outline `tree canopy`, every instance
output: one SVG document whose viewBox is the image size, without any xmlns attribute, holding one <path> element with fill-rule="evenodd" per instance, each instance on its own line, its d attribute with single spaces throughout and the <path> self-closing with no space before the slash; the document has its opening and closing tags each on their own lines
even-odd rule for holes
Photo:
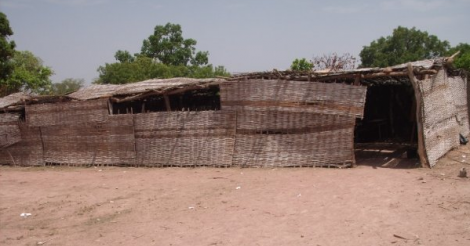
<svg viewBox="0 0 470 246">
<path fill-rule="evenodd" d="M 136 82 L 156 78 L 161 78 L 161 79 L 177 77 L 206 78 L 221 76 L 229 76 L 229 74 L 223 66 L 212 67 L 212 65 L 198 66 L 178 66 L 168 65 L 154 61 L 153 59 L 145 56 L 138 56 L 131 59 L 124 59 L 124 62 L 106 63 L 105 65 L 98 68 L 99 78 L 93 82 L 96 84 L 122 84 Z"/>
<path fill-rule="evenodd" d="M 9 36 L 13 35 L 13 32 L 9 24 L 7 17 L 4 13 L 0 12 L 0 94 L 6 93 L 2 91 L 7 88 L 5 88 L 5 80 L 10 76 L 13 71 L 13 65 L 11 64 L 11 60 L 14 55 L 15 49 L 15 45 L 14 41 L 9 41 Z"/>
<path fill-rule="evenodd" d="M 380 38 L 371 42 L 369 46 L 364 46 L 360 54 L 363 67 L 385 67 L 404 63 L 412 61 L 427 59 L 446 55 L 450 49 L 450 45 L 448 41 L 442 41 L 437 38 L 437 36 L 428 34 L 427 32 L 418 30 L 414 27 L 410 29 L 400 26 L 392 31 L 394 33 L 390 36 Z"/>
<path fill-rule="evenodd" d="M 67 79 L 65 79 L 58 83 L 53 83 L 48 94 L 55 95 L 65 95 L 78 90 L 84 86 L 84 79 L 65 78 Z"/>
<path fill-rule="evenodd" d="M 296 59 L 292 62 L 291 67 L 290 67 L 292 71 L 310 71 L 312 70 L 314 66 L 313 63 L 308 61 L 304 58 L 300 59 Z"/>
<path fill-rule="evenodd" d="M 135 58 L 127 51 L 118 50 L 115 54 L 115 59 L 120 62 L 123 63 L 127 62 L 131 62 L 135 61 Z"/>
<path fill-rule="evenodd" d="M 195 46 L 198 42 L 192 38 L 187 39 L 183 38 L 181 26 L 177 24 L 168 23 L 164 26 L 158 25 L 154 28 L 154 33 L 144 40 L 143 43 L 140 54 L 147 57 L 153 58 L 166 65 L 181 66 L 186 66 L 190 65 L 200 66 L 208 64 L 208 51 L 202 52 L 200 51 L 196 52 Z"/>
<path fill-rule="evenodd" d="M 461 43 L 456 46 L 450 49 L 448 53 L 448 55 L 452 55 L 456 53 L 456 52 L 460 52 L 459 54 L 454 61 L 454 66 L 457 68 L 465 69 L 465 70 L 470 72 L 470 44 L 465 43 Z"/>
<path fill-rule="evenodd" d="M 13 35 L 13 32 L 9 24 L 9 21 L 4 13 L 0 12 L 0 97 L 23 90 L 38 93 L 48 93 L 51 85 L 50 77 L 53 73 L 52 69 L 44 65 L 42 60 L 29 51 L 16 51 L 14 41 L 9 41 L 9 36 Z"/>
<path fill-rule="evenodd" d="M 156 25 L 154 33 L 144 40 L 140 53 L 133 55 L 128 51 L 118 50 L 115 54 L 116 63 L 108 63 L 98 68 L 99 78 L 93 83 L 100 84 L 121 84 L 134 82 L 156 78 L 163 78 L 182 77 L 203 78 L 221 76 L 229 76 L 229 74 L 223 66 L 214 67 L 209 63 L 208 52 L 196 51 L 195 45 L 198 43 L 193 39 L 185 39 L 182 34 L 181 25 L 168 23 L 163 26 Z"/>
<path fill-rule="evenodd" d="M 3 86 L 6 87 L 6 92 L 11 93 L 17 92 L 23 90 L 41 94 L 46 93 L 50 90 L 51 83 L 50 76 L 52 76 L 53 72 L 51 68 L 43 65 L 43 61 L 39 58 L 29 51 L 16 51 L 14 57 L 10 60 L 13 66 L 13 70 L 11 76 L 3 82 Z"/>
</svg>

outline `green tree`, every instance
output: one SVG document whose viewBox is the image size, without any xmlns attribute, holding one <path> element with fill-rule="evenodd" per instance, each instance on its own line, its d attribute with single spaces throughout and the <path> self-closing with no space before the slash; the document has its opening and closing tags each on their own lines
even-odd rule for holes
<svg viewBox="0 0 470 246">
<path fill-rule="evenodd" d="M 115 54 L 116 63 L 108 63 L 98 68 L 99 78 L 92 83 L 97 84 L 121 84 L 134 82 L 157 78 L 188 77 L 193 78 L 205 78 L 221 76 L 226 77 L 230 75 L 223 66 L 219 66 L 215 67 L 209 63 L 208 52 L 196 51 L 195 46 L 197 42 L 193 39 L 184 39 L 182 35 L 181 25 L 168 23 L 164 26 L 156 26 L 153 34 L 143 41 L 142 49 L 140 54 L 131 55 L 128 51 L 118 50 Z"/>
<path fill-rule="evenodd" d="M 232 75 L 226 70 L 226 68 L 224 66 L 216 66 L 214 69 L 214 76 L 219 77 L 228 77 Z"/>
<path fill-rule="evenodd" d="M 49 94 L 56 95 L 65 95 L 74 92 L 78 90 L 84 86 L 84 79 L 65 78 L 67 79 L 65 79 L 58 83 L 54 83 L 51 85 L 51 89 L 49 93 Z"/>
<path fill-rule="evenodd" d="M 154 33 L 144 40 L 141 50 L 141 55 L 152 58 L 166 65 L 181 66 L 187 66 L 189 65 L 200 66 L 208 64 L 208 52 L 202 52 L 200 51 L 196 52 L 195 46 L 198 42 L 193 39 L 185 39 L 183 38 L 181 26 L 177 24 L 168 23 L 164 26 L 158 25 L 154 28 Z"/>
<path fill-rule="evenodd" d="M 99 79 L 93 83 L 102 84 L 122 84 L 134 82 L 141 81 L 152 78 L 165 78 L 172 77 L 173 73 L 179 75 L 175 68 L 172 72 L 169 67 L 163 64 L 154 62 L 152 58 L 147 57 L 143 56 L 137 56 L 133 61 L 110 63 L 106 63 L 105 66 L 100 66 L 98 69 L 99 75 Z"/>
<path fill-rule="evenodd" d="M 92 83 L 97 84 L 122 84 L 136 82 L 156 78 L 190 77 L 195 78 L 207 78 L 221 76 L 225 77 L 230 75 L 223 66 L 213 67 L 212 65 L 200 66 L 178 66 L 168 65 L 157 62 L 151 58 L 143 56 L 137 56 L 133 61 L 108 63 L 98 68 L 99 78 Z"/>
<path fill-rule="evenodd" d="M 8 93 L 6 83 L 6 81 L 9 77 L 13 71 L 13 65 L 11 64 L 11 60 L 14 55 L 15 49 L 15 45 L 14 41 L 8 41 L 9 36 L 13 35 L 13 32 L 9 24 L 7 17 L 4 13 L 0 12 L 0 96 L 4 95 Z"/>
<path fill-rule="evenodd" d="M 14 56 L 11 60 L 13 67 L 12 73 L 7 80 L 4 81 L 4 85 L 9 93 L 17 92 L 22 90 L 41 94 L 46 93 L 50 90 L 51 84 L 50 77 L 53 73 L 52 69 L 48 67 L 43 65 L 43 61 L 32 53 L 28 51 L 16 51 Z"/>
<path fill-rule="evenodd" d="M 197 78 L 203 78 L 224 77 L 229 77 L 230 73 L 226 71 L 226 70 L 224 66 L 220 66 L 214 67 L 211 65 L 205 65 L 207 66 L 190 67 L 188 76 L 186 77 Z"/>
<path fill-rule="evenodd" d="M 454 62 L 454 66 L 457 68 L 465 69 L 465 70 L 470 72 L 470 44 L 465 43 L 461 43 L 456 46 L 450 49 L 448 53 L 449 56 L 454 54 L 459 51 L 459 55 L 455 58 Z"/>
<path fill-rule="evenodd" d="M 393 34 L 390 36 L 380 38 L 371 42 L 369 46 L 364 46 L 360 54 L 362 62 L 362 67 L 385 67 L 413 61 L 432 58 L 446 55 L 450 47 L 449 42 L 439 40 L 435 35 L 431 35 L 426 32 L 418 30 L 414 27 L 410 29 L 400 26 L 393 30 Z"/>
<path fill-rule="evenodd" d="M 308 61 L 304 58 L 300 59 L 296 59 L 292 62 L 291 66 L 291 70 L 294 71 L 310 71 L 312 70 L 314 66 L 313 63 Z"/>
<path fill-rule="evenodd" d="M 135 57 L 133 56 L 127 51 L 118 50 L 115 54 L 115 59 L 120 62 L 122 63 L 127 62 L 131 62 L 135 61 Z"/>
</svg>

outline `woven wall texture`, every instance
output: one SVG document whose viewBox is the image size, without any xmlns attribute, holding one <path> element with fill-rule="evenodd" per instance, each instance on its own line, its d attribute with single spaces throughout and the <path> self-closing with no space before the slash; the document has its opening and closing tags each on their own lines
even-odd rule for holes
<svg viewBox="0 0 470 246">
<path fill-rule="evenodd" d="M 291 81 L 256 80 L 222 83 L 221 88 L 221 96 L 222 110 L 231 109 L 237 111 L 237 130 L 233 165 L 245 166 L 342 166 L 354 164 L 354 126 L 356 117 L 362 117 L 367 87 L 349 85 Z"/>
<path fill-rule="evenodd" d="M 21 140 L 21 136 L 19 126 L 18 126 L 20 114 L 16 114 L 4 113 L 5 114 L 0 114 L 0 148 L 4 148 L 20 141 Z"/>
<path fill-rule="evenodd" d="M 117 115 L 107 117 L 107 121 L 103 122 L 99 122 L 81 123 L 65 125 L 45 126 L 41 128 L 42 137 L 44 146 L 44 162 L 54 164 L 79 165 L 128 165 L 133 163 L 135 158 L 135 145 L 133 123 L 133 115 Z"/>
<path fill-rule="evenodd" d="M 457 117 L 458 111 L 454 99 L 454 93 L 458 90 L 453 90 L 447 75 L 445 70 L 440 70 L 436 75 L 428 79 L 418 81 L 423 99 L 423 108 L 422 112 L 424 137 L 424 143 L 429 163 L 432 167 L 436 164 L 438 159 L 453 148 L 459 146 L 459 137 L 460 127 L 457 121 Z M 461 104 L 461 95 L 455 95 L 456 100 Z"/>
<path fill-rule="evenodd" d="M 21 133 L 21 141 L 6 148 L 0 149 L 0 164 L 5 165 L 35 166 L 39 166 L 44 165 L 42 146 L 39 127 L 29 127 L 23 123 L 17 123 Z"/>
<path fill-rule="evenodd" d="M 235 108 L 239 110 L 261 108 L 268 108 L 278 110 L 296 112 L 306 112 L 326 114 L 345 115 L 361 118 L 363 117 L 363 108 L 365 100 L 365 95 L 367 88 L 364 86 L 353 86 L 344 84 L 307 82 L 276 80 L 241 80 L 221 84 L 221 105 L 223 110 Z"/>
<path fill-rule="evenodd" d="M 29 126 L 43 126 L 66 125 L 73 125 L 81 123 L 103 122 L 107 120 L 108 114 L 108 99 L 100 99 L 98 100 L 61 103 L 38 104 L 26 106 L 26 120 Z"/>
<path fill-rule="evenodd" d="M 237 134 L 236 139 L 236 145 L 233 164 L 237 166 L 248 167 L 281 167 L 302 166 L 306 167 L 325 166 L 346 166 L 354 163 L 354 156 L 352 139 L 354 134 L 352 127 L 348 128 L 313 133 L 291 134 L 280 135 L 276 134 L 267 134 L 253 135 Z"/>
<path fill-rule="evenodd" d="M 468 103 L 467 90 L 467 80 L 459 76 L 453 77 L 448 77 L 450 89 L 451 89 L 453 101 L 457 111 L 457 121 L 459 125 L 459 131 L 463 136 L 468 136 L 470 131 L 469 124 L 468 108 L 467 103 Z"/>
<path fill-rule="evenodd" d="M 161 112 L 135 115 L 135 135 L 136 137 L 137 165 L 158 166 L 231 166 L 235 139 L 235 113 L 230 111 L 201 111 L 199 112 Z"/>
</svg>

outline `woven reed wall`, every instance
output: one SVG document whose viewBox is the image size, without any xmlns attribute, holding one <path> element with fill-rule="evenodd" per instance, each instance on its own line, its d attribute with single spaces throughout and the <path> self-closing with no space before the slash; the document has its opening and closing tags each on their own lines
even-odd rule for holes
<svg viewBox="0 0 470 246">
<path fill-rule="evenodd" d="M 95 165 L 133 165 L 135 160 L 135 144 L 133 122 L 133 115 L 117 115 L 107 117 L 106 121 L 102 122 L 95 122 L 64 125 L 42 126 L 41 130 L 44 147 L 44 159 L 46 163 L 54 164 L 77 165 L 82 165 L 86 166 Z"/>
<path fill-rule="evenodd" d="M 457 122 L 459 125 L 459 133 L 465 136 L 468 136 L 470 131 L 469 125 L 468 104 L 467 106 L 468 101 L 467 90 L 467 82 L 466 78 L 463 78 L 459 76 L 451 76 L 453 77 L 448 77 L 450 89 L 451 89 L 453 101 L 457 111 Z"/>
<path fill-rule="evenodd" d="M 18 126 L 20 114 L 16 114 L 4 113 L 5 114 L 0 114 L 0 148 L 3 148 L 18 142 L 21 140 L 21 136 L 19 126 Z"/>
<path fill-rule="evenodd" d="M 245 167 L 252 166 L 275 167 L 302 166 L 342 166 L 354 163 L 353 141 L 355 118 L 348 116 L 320 114 L 305 112 L 291 112 L 263 110 L 246 110 L 237 112 L 237 130 L 234 165 Z"/>
<path fill-rule="evenodd" d="M 84 101 L 60 103 L 27 105 L 25 109 L 26 111 L 26 119 L 29 126 L 42 126 L 65 125 L 75 125 L 81 123 L 85 124 L 93 122 L 105 122 L 108 116 L 108 99 L 101 99 L 99 100 Z"/>
<path fill-rule="evenodd" d="M 220 87 L 221 103 L 222 109 L 233 109 L 248 110 L 258 108 L 265 108 L 295 112 L 306 112 L 326 114 L 346 115 L 361 118 L 363 117 L 363 107 L 365 100 L 366 87 L 332 83 L 323 83 L 292 81 L 273 80 L 244 80 L 222 83 Z"/>
<path fill-rule="evenodd" d="M 9 124 L 14 124 L 18 123 L 20 115 L 19 114 L 9 113 L 2 113 L 4 114 L 0 114 L 0 125 Z"/>
<path fill-rule="evenodd" d="M 44 162 L 50 164 L 79 165 L 109 165 L 134 164 L 135 160 L 135 145 L 133 123 L 133 115 L 128 115 L 110 116 L 108 113 L 108 99 L 48 104 L 37 104 L 26 107 L 26 115 L 27 123 L 31 126 L 39 126 L 41 131 L 42 143 L 44 147 Z"/>
<path fill-rule="evenodd" d="M 354 163 L 354 148 L 353 144 L 355 117 L 362 117 L 367 87 L 338 84 L 330 84 L 310 82 L 263 80 L 247 80 L 221 84 L 221 102 L 223 110 L 232 109 L 237 111 L 237 130 L 233 165 L 249 166 L 344 166 Z"/>
<path fill-rule="evenodd" d="M 6 148 L 0 149 L 0 165 L 36 166 L 40 166 L 44 165 L 42 144 L 41 140 L 40 131 L 39 127 L 29 127 L 23 123 L 19 123 L 18 126 L 20 130 L 21 134 L 21 141 Z"/>
<path fill-rule="evenodd" d="M 201 111 L 199 112 L 161 112 L 135 115 L 135 128 L 137 159 L 137 165 L 152 166 L 231 166 L 235 139 L 235 113 L 230 111 Z"/>
<path fill-rule="evenodd" d="M 440 70 L 436 75 L 428 79 L 418 81 L 423 99 L 423 110 L 422 115 L 423 121 L 424 143 L 429 163 L 432 168 L 437 162 L 437 160 L 453 148 L 459 146 L 459 135 L 460 127 L 456 119 L 458 109 L 454 103 L 453 92 L 445 70 Z"/>
</svg>

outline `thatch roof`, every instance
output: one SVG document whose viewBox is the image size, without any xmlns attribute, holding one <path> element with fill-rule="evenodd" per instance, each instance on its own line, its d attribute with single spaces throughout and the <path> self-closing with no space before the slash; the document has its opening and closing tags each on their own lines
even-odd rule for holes
<svg viewBox="0 0 470 246">
<path fill-rule="evenodd" d="M 167 94 L 200 88 L 206 87 L 213 84 L 217 84 L 224 81 L 224 79 L 204 79 L 182 78 L 173 78 L 171 79 L 153 79 L 134 83 L 119 85 L 94 85 L 87 87 L 68 95 L 71 98 L 79 100 L 88 100 L 107 97 L 121 97 L 120 101 L 128 99 L 135 99 L 138 97 L 145 96 L 149 94 Z"/>
<path fill-rule="evenodd" d="M 401 64 L 384 68 L 374 67 L 376 68 L 361 68 L 357 69 L 336 71 L 332 70 L 310 71 L 278 71 L 276 70 L 263 72 L 243 73 L 232 76 L 231 80 L 238 80 L 243 78 L 248 79 L 280 79 L 302 81 L 314 81 L 333 82 L 340 81 L 352 83 L 359 78 L 361 84 L 369 84 L 402 83 L 408 81 L 408 63 L 412 66 L 414 75 L 436 74 L 437 70 L 447 65 L 452 61 L 447 57 L 439 57 L 441 58 L 430 59 Z M 448 65 L 448 70 L 454 74 L 459 74 L 459 70 L 453 69 Z"/>
<path fill-rule="evenodd" d="M 111 97 L 113 94 L 121 85 L 115 85 L 108 84 L 104 85 L 92 85 L 81 89 L 68 95 L 70 97 L 79 100 L 89 100 L 93 99 Z"/>
<path fill-rule="evenodd" d="M 15 106 L 21 104 L 27 100 L 28 100 L 32 97 L 31 96 L 27 94 L 22 92 L 18 92 L 18 93 L 11 94 L 2 98 L 0 98 L 0 109 L 5 108 L 7 108 L 11 106 Z"/>
<path fill-rule="evenodd" d="M 15 111 L 23 109 L 25 105 L 29 104 L 42 103 L 51 103 L 67 101 L 71 100 L 69 97 L 65 96 L 38 95 L 29 94 L 22 92 L 11 94 L 0 99 L 0 110 L 5 112 L 10 111 Z"/>
<path fill-rule="evenodd" d="M 447 58 L 437 58 L 435 59 L 430 59 L 412 62 L 411 61 L 411 66 L 418 69 L 431 69 L 437 66 L 437 67 L 441 67 L 445 62 L 445 59 Z M 402 70 L 407 68 L 408 64 L 409 63 L 406 63 L 397 65 L 390 67 L 394 70 Z"/>
</svg>

